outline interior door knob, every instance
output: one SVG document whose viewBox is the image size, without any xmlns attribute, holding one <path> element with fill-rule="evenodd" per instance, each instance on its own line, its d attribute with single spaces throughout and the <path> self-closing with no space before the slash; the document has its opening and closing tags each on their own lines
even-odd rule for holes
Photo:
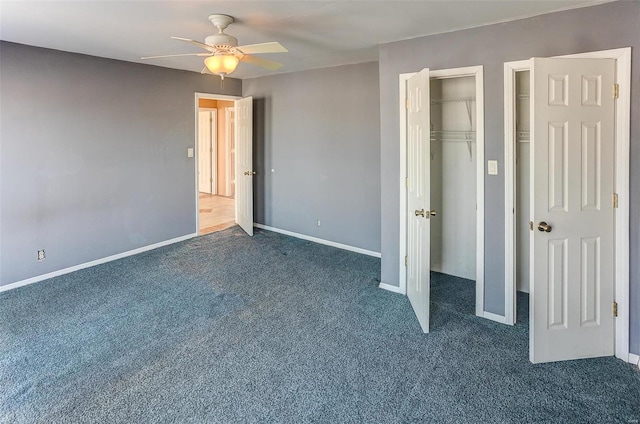
<svg viewBox="0 0 640 424">
<path fill-rule="evenodd" d="M 425 217 L 425 210 L 423 209 L 419 209 L 421 210 L 415 210 L 415 216 L 420 216 Z"/>
<path fill-rule="evenodd" d="M 539 231 L 548 233 L 552 231 L 552 226 L 543 221 L 539 223 L 537 227 Z"/>
</svg>

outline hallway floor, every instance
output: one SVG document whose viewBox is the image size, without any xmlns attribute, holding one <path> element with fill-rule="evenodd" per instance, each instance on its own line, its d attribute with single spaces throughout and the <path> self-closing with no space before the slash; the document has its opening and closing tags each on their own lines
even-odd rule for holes
<svg viewBox="0 0 640 424">
<path fill-rule="evenodd" d="M 219 196 L 201 192 L 199 195 L 199 234 L 202 235 L 226 229 L 235 225 L 235 202 L 234 198 Z"/>
</svg>

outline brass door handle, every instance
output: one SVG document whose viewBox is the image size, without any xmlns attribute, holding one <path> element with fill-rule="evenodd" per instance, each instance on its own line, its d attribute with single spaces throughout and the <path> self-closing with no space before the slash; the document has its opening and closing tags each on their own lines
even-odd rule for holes
<svg viewBox="0 0 640 424">
<path fill-rule="evenodd" d="M 429 210 L 431 211 L 429 212 L 431 216 L 436 216 L 437 212 L 435 209 L 431 209 L 433 210 Z"/>
<path fill-rule="evenodd" d="M 425 210 L 423 209 L 419 210 L 415 210 L 415 216 L 420 216 L 425 217 Z"/>
<path fill-rule="evenodd" d="M 547 223 L 543 221 L 539 223 L 537 227 L 539 231 L 548 233 L 552 231 L 552 226 L 547 224 Z"/>
</svg>

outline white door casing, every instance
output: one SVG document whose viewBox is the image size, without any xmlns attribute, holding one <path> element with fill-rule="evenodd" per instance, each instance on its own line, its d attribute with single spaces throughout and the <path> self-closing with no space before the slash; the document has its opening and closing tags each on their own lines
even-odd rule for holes
<svg viewBox="0 0 640 424">
<path fill-rule="evenodd" d="M 212 194 L 213 193 L 212 186 L 213 188 L 212 179 L 213 178 L 212 167 L 213 162 L 212 155 L 212 137 L 213 133 L 212 129 L 211 114 L 210 110 L 199 110 L 198 113 L 198 188 L 200 192 Z"/>
<path fill-rule="evenodd" d="M 430 78 L 449 78 L 471 76 L 475 78 L 475 94 L 477 107 L 475 112 L 476 138 L 476 198 L 477 211 L 476 218 L 476 292 L 475 309 L 476 315 L 489 319 L 503 322 L 504 318 L 484 310 L 484 203 L 484 174 L 485 170 L 484 159 L 484 103 L 483 66 L 472 66 L 470 67 L 456 68 L 440 70 L 429 70 Z M 408 158 L 407 145 L 408 124 L 406 103 L 408 86 L 406 82 L 416 74 L 414 73 L 399 74 L 399 113 L 400 121 L 399 130 L 400 152 L 400 176 L 399 233 L 400 237 L 399 252 L 399 258 L 402 262 L 399 268 L 399 287 L 381 282 L 379 287 L 406 295 L 408 284 L 408 268 L 404 263 L 404 259 L 408 252 L 408 193 L 405 184 L 405 179 L 407 175 Z"/>
<path fill-rule="evenodd" d="M 430 121 L 429 70 L 425 68 L 407 81 L 407 182 L 407 295 L 424 333 L 429 333 L 430 293 L 430 137 Z"/>
<path fill-rule="evenodd" d="M 233 107 L 226 108 L 225 124 L 226 128 L 225 149 L 226 188 L 226 196 L 233 197 L 235 196 L 235 153 L 234 132 L 235 126 L 234 111 Z"/>
<path fill-rule="evenodd" d="M 253 236 L 253 186 L 252 151 L 252 97 L 247 97 L 235 101 L 235 141 L 236 165 L 235 169 L 236 195 L 236 222 L 248 235 Z"/>
<path fill-rule="evenodd" d="M 535 58 L 531 60 L 532 100 L 531 116 L 533 148 L 532 160 L 531 218 L 534 233 L 531 239 L 531 284 L 530 359 L 533 363 L 614 355 L 614 325 L 612 312 L 614 271 L 614 213 L 612 201 L 614 190 L 614 102 L 610 92 L 614 82 L 615 62 L 611 59 L 545 59 Z M 551 231 L 546 232 L 542 223 L 546 223 Z"/>
</svg>

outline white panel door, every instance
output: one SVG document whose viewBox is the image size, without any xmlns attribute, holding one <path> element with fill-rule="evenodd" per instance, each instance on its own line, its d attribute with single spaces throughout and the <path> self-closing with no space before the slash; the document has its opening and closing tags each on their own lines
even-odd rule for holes
<svg viewBox="0 0 640 424">
<path fill-rule="evenodd" d="M 429 333 L 430 293 L 430 177 L 430 118 L 429 69 L 424 69 L 408 80 L 407 84 L 407 126 L 408 130 L 407 143 L 407 237 L 407 295 L 424 333 Z"/>
<path fill-rule="evenodd" d="M 206 110 L 207 111 L 200 110 L 198 113 L 198 188 L 199 192 L 212 194 L 212 140 L 211 117 L 210 111 Z"/>
<path fill-rule="evenodd" d="M 534 235 L 531 239 L 531 283 L 530 360 L 534 363 L 614 355 L 614 324 L 612 312 L 614 271 L 614 214 L 612 201 L 614 186 L 614 101 L 611 94 L 614 81 L 614 59 L 543 59 L 533 58 L 532 63 L 532 110 L 531 121 L 533 125 L 531 211 Z"/>
<path fill-rule="evenodd" d="M 225 152 L 226 185 L 225 190 L 227 197 L 235 197 L 235 147 L 234 136 L 235 127 L 234 108 L 226 108 L 226 129 Z"/>
<path fill-rule="evenodd" d="M 252 97 L 248 97 L 235 101 L 235 142 L 236 164 L 235 171 L 236 193 L 236 222 L 248 235 L 253 236 L 253 177 L 254 173 L 252 167 Z"/>
</svg>

